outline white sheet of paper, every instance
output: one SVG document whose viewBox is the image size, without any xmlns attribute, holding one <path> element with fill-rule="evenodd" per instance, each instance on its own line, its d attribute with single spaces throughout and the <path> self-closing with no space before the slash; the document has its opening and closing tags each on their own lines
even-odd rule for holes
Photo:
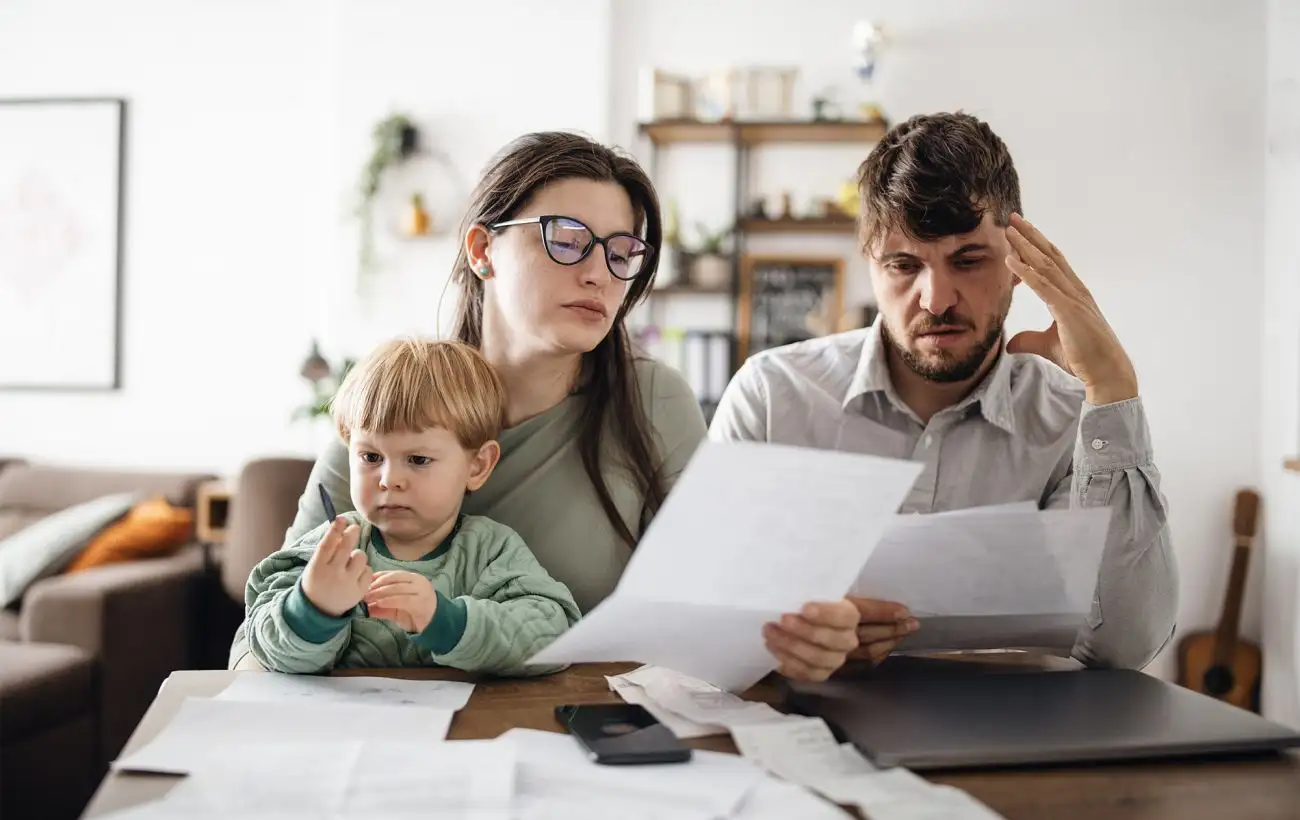
<svg viewBox="0 0 1300 820">
<path fill-rule="evenodd" d="M 217 695 L 217 699 L 295 703 L 300 702 L 422 706 L 455 711 L 464 708 L 474 689 L 474 684 L 465 682 L 412 680 L 367 676 L 332 677 L 308 675 L 293 675 L 274 672 L 246 672 L 238 674 L 233 683 Z"/>
<path fill-rule="evenodd" d="M 852 594 L 904 603 L 919 619 L 929 616 L 1084 615 L 1091 606 L 1110 517 L 1109 507 L 1080 510 L 976 510 L 923 516 L 898 516 L 862 568 Z"/>
<path fill-rule="evenodd" d="M 762 639 L 762 626 L 781 617 L 777 610 L 753 610 L 724 606 L 650 602 L 623 595 L 617 589 L 556 640 L 530 660 L 537 663 L 570 663 L 615 661 L 640 662 L 676 669 L 729 690 L 740 691 L 754 684 L 776 666 Z"/>
<path fill-rule="evenodd" d="M 936 787 L 907 769 L 897 768 L 871 773 L 832 776 L 828 775 L 809 785 L 828 799 L 843 805 L 856 805 L 868 813 L 875 820 L 877 808 L 882 805 L 897 801 L 921 802 L 933 798 L 932 792 Z"/>
<path fill-rule="evenodd" d="M 516 785 L 516 809 L 519 817 L 585 818 L 590 817 L 648 818 L 727 817 L 764 776 L 763 771 L 739 756 L 695 750 L 690 762 L 664 765 L 614 766 L 596 764 L 587 757 L 574 738 L 566 734 L 514 728 L 499 736 L 516 744 L 519 764 Z"/>
<path fill-rule="evenodd" d="M 444 740 L 454 712 L 423 707 L 317 703 L 281 703 L 187 697 L 173 718 L 147 745 L 113 762 L 113 770 L 185 774 L 235 758 L 261 746 L 292 741 L 328 745 L 359 741 L 422 743 L 430 747 Z"/>
<path fill-rule="evenodd" d="M 1028 649 L 1066 656 L 1070 654 L 1085 618 L 1081 615 L 933 616 L 920 616 L 921 628 L 898 647 L 895 654 L 912 654 L 953 651 L 978 651 L 1012 649 Z"/>
<path fill-rule="evenodd" d="M 732 820 L 812 820 L 845 820 L 848 816 L 842 809 L 813 792 L 795 784 L 769 777 L 764 779 L 756 786 L 737 811 L 731 816 Z"/>
<path fill-rule="evenodd" d="M 641 686 L 626 679 L 622 676 L 607 676 L 607 682 L 612 690 L 627 703 L 641 705 L 657 720 L 671 731 L 678 739 L 686 739 L 726 734 L 728 729 L 718 725 L 697 723 L 662 707 L 651 698 Z"/>
<path fill-rule="evenodd" d="M 619 592 L 647 601 L 714 604 L 793 613 L 808 601 L 836 599 L 844 595 L 923 468 L 910 461 L 775 444 L 705 442 L 697 450 L 639 544 L 619 583 Z"/>
<path fill-rule="evenodd" d="M 849 588 L 923 467 L 915 462 L 773 444 L 706 442 L 697 449 L 671 494 L 646 531 L 613 594 L 532 659 L 535 663 L 573 663 L 595 661 L 636 661 L 668 667 L 733 691 L 749 687 L 776 666 L 762 639 L 762 625 L 811 601 L 840 599 Z"/>
<path fill-rule="evenodd" d="M 790 782 L 808 786 L 821 780 L 875 772 L 876 768 L 850 744 L 840 744 L 822 718 L 790 717 L 778 723 L 766 723 L 735 726 L 731 729 L 733 740 L 741 754 L 772 773 Z"/>
<path fill-rule="evenodd" d="M 513 743 L 489 741 L 460 741 L 449 743 L 368 742 L 353 741 L 326 745 L 295 742 L 269 744 L 236 757 L 226 757 L 190 774 L 166 795 L 154 810 L 174 812 L 173 816 L 201 818 L 246 817 L 350 818 L 376 816 L 388 818 L 470 817 L 485 820 L 509 820 L 513 800 L 516 762 Z"/>
</svg>

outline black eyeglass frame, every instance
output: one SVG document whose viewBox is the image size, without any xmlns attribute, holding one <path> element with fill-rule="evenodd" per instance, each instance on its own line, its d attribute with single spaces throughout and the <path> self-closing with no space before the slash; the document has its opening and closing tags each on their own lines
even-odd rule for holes
<svg viewBox="0 0 1300 820">
<path fill-rule="evenodd" d="M 598 243 L 602 246 L 607 268 L 613 277 L 622 281 L 633 281 L 644 275 L 653 259 L 656 249 L 642 238 L 630 232 L 616 232 L 607 236 L 599 236 L 588 226 L 579 219 L 562 215 L 548 214 L 535 217 L 504 221 L 488 225 L 489 230 L 496 231 L 506 227 L 531 224 L 538 224 L 543 246 L 549 258 L 558 264 L 568 266 L 576 265 L 584 261 Z M 564 220 L 580 226 L 587 231 L 592 238 L 591 242 L 576 260 L 567 262 L 556 259 L 546 239 L 547 226 L 555 220 Z M 639 242 L 645 249 L 643 266 L 636 273 L 629 277 L 621 276 L 615 272 L 610 257 L 611 252 L 608 241 L 621 236 L 632 238 Z"/>
</svg>

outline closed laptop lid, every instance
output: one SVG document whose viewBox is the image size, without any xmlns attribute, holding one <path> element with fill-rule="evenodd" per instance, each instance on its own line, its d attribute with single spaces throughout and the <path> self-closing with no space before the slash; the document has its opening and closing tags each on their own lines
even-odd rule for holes
<svg viewBox="0 0 1300 820">
<path fill-rule="evenodd" d="M 1241 709 L 1134 670 L 1084 670 L 967 675 L 911 675 L 832 681 L 820 684 L 790 683 L 787 698 L 792 711 L 822 717 L 880 767 L 903 766 L 914 770 L 1080 762 L 1271 751 L 1300 745 L 1300 733 Z"/>
</svg>

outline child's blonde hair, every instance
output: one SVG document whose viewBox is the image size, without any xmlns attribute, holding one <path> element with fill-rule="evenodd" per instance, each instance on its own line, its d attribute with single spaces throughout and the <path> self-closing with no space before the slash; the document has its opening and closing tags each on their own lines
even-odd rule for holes
<svg viewBox="0 0 1300 820">
<path fill-rule="evenodd" d="M 474 450 L 498 436 L 505 422 L 505 390 L 498 374 L 476 349 L 458 341 L 424 340 L 407 337 L 386 342 L 350 370 L 331 403 L 332 416 L 345 442 L 353 429 L 377 433 L 414 432 L 441 426 L 454 434 L 465 448 Z"/>
</svg>

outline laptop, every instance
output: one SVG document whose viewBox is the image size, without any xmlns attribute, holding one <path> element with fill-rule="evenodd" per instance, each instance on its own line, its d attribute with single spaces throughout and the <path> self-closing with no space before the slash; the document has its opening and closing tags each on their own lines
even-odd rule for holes
<svg viewBox="0 0 1300 820">
<path fill-rule="evenodd" d="M 1300 733 L 1228 704 L 1134 670 L 1082 669 L 1073 671 L 881 676 L 812 684 L 788 682 L 786 696 L 790 711 L 823 718 L 844 741 L 851 742 L 877 766 L 926 770 L 1075 763 L 1272 752 L 1300 746 Z"/>
</svg>

